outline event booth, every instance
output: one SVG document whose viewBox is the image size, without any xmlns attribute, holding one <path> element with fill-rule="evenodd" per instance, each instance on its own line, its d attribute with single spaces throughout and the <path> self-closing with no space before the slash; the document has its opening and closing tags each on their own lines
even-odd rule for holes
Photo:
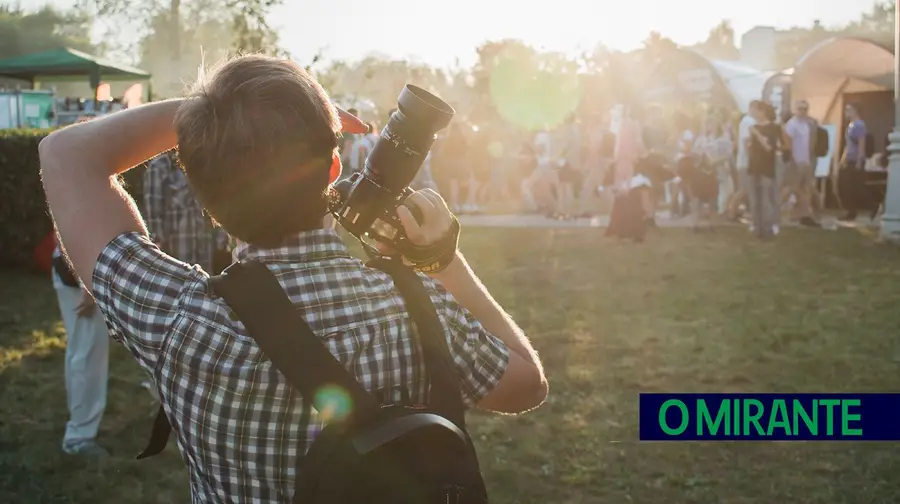
<svg viewBox="0 0 900 504">
<path fill-rule="evenodd" d="M 0 106 L 0 128 L 15 127 L 47 127 L 67 124 L 84 115 L 96 115 L 101 112 L 99 90 L 103 84 L 112 81 L 125 82 L 148 81 L 147 94 L 148 102 L 151 95 L 149 83 L 150 74 L 142 70 L 68 48 L 63 48 L 0 60 L 0 78 L 25 82 L 34 90 L 9 90 L 0 99 L 5 105 Z M 60 82 L 84 82 L 91 87 L 91 110 L 71 112 L 59 109 L 54 102 L 54 92 L 38 91 L 44 85 Z"/>
<path fill-rule="evenodd" d="M 647 98 L 653 100 L 659 100 L 703 103 L 709 106 L 723 108 L 734 112 L 747 113 L 750 102 L 761 98 L 764 86 L 774 72 L 761 71 L 734 61 L 711 60 L 692 50 L 680 48 L 674 50 L 662 60 L 648 81 Z"/>
<path fill-rule="evenodd" d="M 841 37 L 827 40 L 815 46 L 798 61 L 792 76 L 791 93 L 793 100 L 806 100 L 810 106 L 810 115 L 818 120 L 828 130 L 831 137 L 831 155 L 821 160 L 817 172 L 817 177 L 826 178 L 824 194 L 826 206 L 836 206 L 840 203 L 835 198 L 832 189 L 840 155 L 844 148 L 844 134 L 847 123 L 844 112 L 847 103 L 857 103 L 877 153 L 885 153 L 888 145 L 887 137 L 894 125 L 893 84 L 894 58 L 892 48 L 883 46 L 870 40 L 850 37 Z M 870 188 L 871 206 L 876 207 L 883 199 L 886 171 L 873 170 L 867 173 L 867 183 Z"/>
</svg>

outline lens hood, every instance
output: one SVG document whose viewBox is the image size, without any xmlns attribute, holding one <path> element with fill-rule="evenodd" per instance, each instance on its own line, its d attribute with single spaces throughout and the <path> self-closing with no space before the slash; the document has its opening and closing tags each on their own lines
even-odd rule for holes
<svg viewBox="0 0 900 504">
<path fill-rule="evenodd" d="M 430 129 L 433 134 L 447 127 L 455 114 L 455 110 L 448 104 L 433 94 L 415 85 L 406 85 L 398 97 L 398 106 L 402 114 Z"/>
</svg>

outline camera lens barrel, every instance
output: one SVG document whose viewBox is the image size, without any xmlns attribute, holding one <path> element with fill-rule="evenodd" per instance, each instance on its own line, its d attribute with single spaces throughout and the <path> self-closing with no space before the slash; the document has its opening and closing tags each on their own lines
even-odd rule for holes
<svg viewBox="0 0 900 504">
<path fill-rule="evenodd" d="M 436 96 L 417 86 L 407 84 L 398 96 L 398 108 L 391 117 L 365 163 L 365 176 L 392 193 L 400 193 L 412 181 L 433 144 L 436 133 L 447 126 L 456 112 L 453 108 Z"/>
</svg>

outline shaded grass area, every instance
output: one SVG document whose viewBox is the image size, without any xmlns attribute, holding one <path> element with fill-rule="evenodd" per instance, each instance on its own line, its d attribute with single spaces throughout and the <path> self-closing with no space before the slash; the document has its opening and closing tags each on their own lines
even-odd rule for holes
<svg viewBox="0 0 900 504">
<path fill-rule="evenodd" d="M 741 229 L 722 229 L 714 235 L 694 236 L 682 229 L 658 230 L 642 245 L 604 240 L 598 230 L 466 229 L 461 245 L 480 277 L 536 343 L 551 381 L 551 398 L 540 411 L 517 417 L 472 416 L 472 428 L 494 503 L 528 503 L 889 503 L 900 502 L 900 456 L 894 443 L 641 443 L 637 441 L 637 393 L 642 392 L 897 392 L 900 256 L 896 249 L 879 246 L 856 233 L 790 229 L 774 243 L 756 243 Z M 121 346 L 112 347 L 108 406 L 100 439 L 115 455 L 106 461 L 85 461 L 64 456 L 59 450 L 66 414 L 62 373 L 64 337 L 51 284 L 43 278 L 0 272 L 0 503 L 136 503 L 189 502 L 187 474 L 173 445 L 157 458 L 137 462 L 156 408 L 140 383 L 145 377 Z"/>
</svg>

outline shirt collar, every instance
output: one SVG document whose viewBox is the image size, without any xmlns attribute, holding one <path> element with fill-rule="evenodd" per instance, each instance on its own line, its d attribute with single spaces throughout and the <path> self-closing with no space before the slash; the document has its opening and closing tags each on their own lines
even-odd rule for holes
<svg viewBox="0 0 900 504">
<path fill-rule="evenodd" d="M 352 257 L 339 234 L 334 229 L 317 229 L 319 230 L 305 231 L 285 238 L 279 247 L 271 248 L 265 248 L 238 241 L 233 251 L 232 257 L 236 261 L 258 260 L 262 262 L 308 262 L 339 258 L 348 258 Z"/>
</svg>

